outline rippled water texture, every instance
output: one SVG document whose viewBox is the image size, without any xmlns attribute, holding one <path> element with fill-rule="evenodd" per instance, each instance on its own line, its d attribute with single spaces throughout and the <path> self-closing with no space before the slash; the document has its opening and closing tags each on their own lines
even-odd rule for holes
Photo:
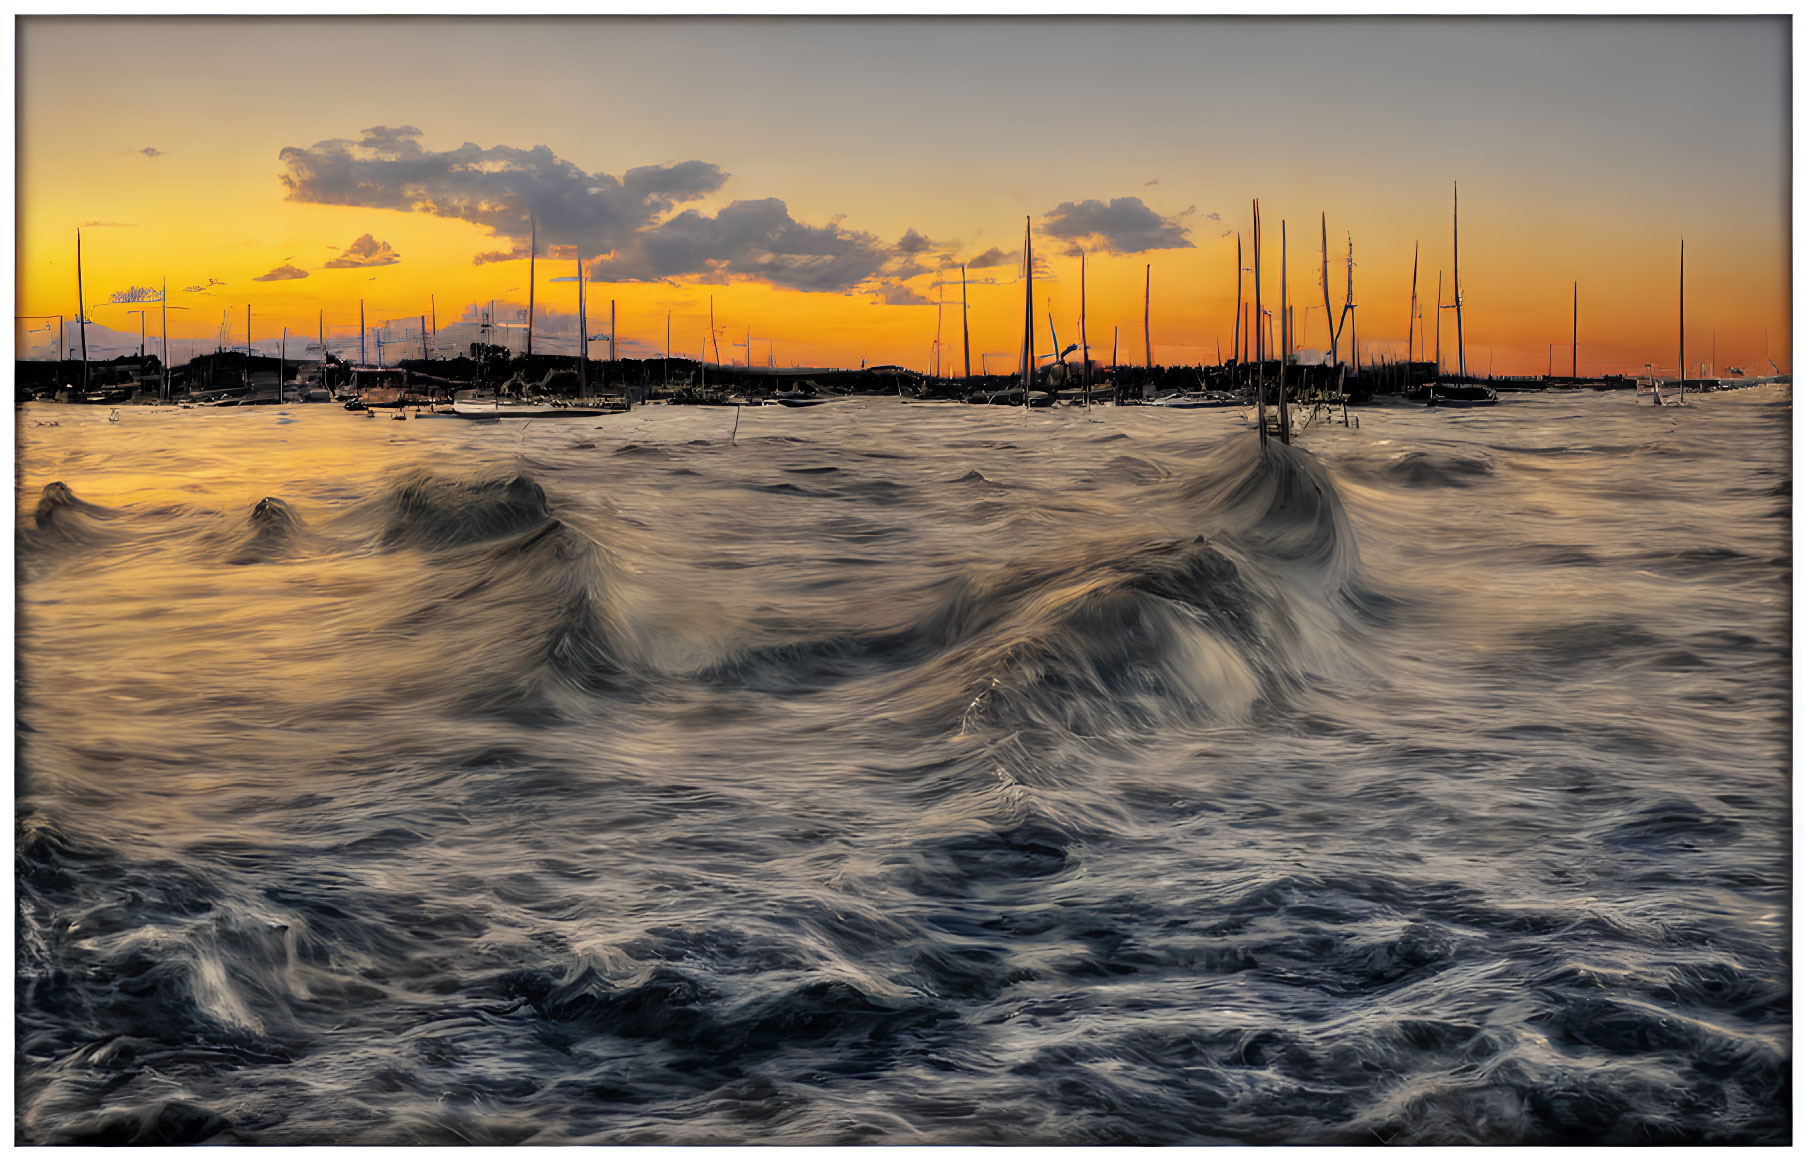
<svg viewBox="0 0 1807 1162">
<path fill-rule="evenodd" d="M 978 1143 L 1785 1142 L 1789 1139 L 1789 401 L 1784 387 L 1701 396 L 1687 411 L 1637 408 L 1625 394 L 1541 395 L 1470 413 L 1387 406 L 1264 452 L 1234 411 L 1035 411 L 869 399 L 791 410 L 732 409 L 656 408 L 576 421 L 369 420 L 330 406 L 195 411 L 28 406 L 20 410 L 17 1134 L 21 1142 Z"/>
</svg>

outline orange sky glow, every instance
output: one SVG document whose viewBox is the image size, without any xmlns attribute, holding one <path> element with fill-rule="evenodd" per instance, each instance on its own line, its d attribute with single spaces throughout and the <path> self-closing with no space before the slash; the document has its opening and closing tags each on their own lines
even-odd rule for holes
<svg viewBox="0 0 1807 1162">
<path fill-rule="evenodd" d="M 90 19 L 27 17 L 20 20 L 16 340 L 24 356 L 49 356 L 58 313 L 74 332 L 76 229 L 82 230 L 84 299 L 92 324 L 136 339 L 141 308 L 154 346 L 161 312 L 112 299 L 167 282 L 173 354 L 243 343 L 247 304 L 258 349 L 272 353 L 284 327 L 302 356 L 324 324 L 335 350 L 355 352 L 359 306 L 411 356 L 423 314 L 444 333 L 494 300 L 509 321 L 528 303 L 525 220 L 538 220 L 536 349 L 575 351 L 576 263 L 549 251 L 578 244 L 590 265 L 588 332 L 605 334 L 613 299 L 623 356 L 662 354 L 669 312 L 673 354 L 704 354 L 712 296 L 721 361 L 777 364 L 933 368 L 938 325 L 943 371 L 962 372 L 959 262 L 967 268 L 972 371 L 1014 369 L 1022 337 L 1021 243 L 1025 215 L 1035 222 L 1037 352 L 1079 340 L 1079 246 L 1086 249 L 1087 340 L 1095 359 L 1143 360 L 1143 271 L 1152 269 L 1151 353 L 1157 363 L 1211 363 L 1231 352 L 1238 230 L 1250 265 L 1251 199 L 1262 199 L 1264 305 L 1279 305 L 1281 221 L 1298 345 L 1326 348 L 1319 214 L 1327 218 L 1332 308 L 1341 311 L 1351 237 L 1361 357 L 1403 358 L 1418 248 L 1416 348 L 1431 356 L 1439 273 L 1450 296 L 1452 182 L 1460 182 L 1465 349 L 1470 373 L 1568 370 L 1572 288 L 1579 283 L 1579 370 L 1586 375 L 1676 365 L 1677 244 L 1687 237 L 1687 360 L 1760 373 L 1791 366 L 1786 20 L 1135 20 L 1101 21 Z M 132 74 L 147 58 L 197 83 L 179 100 L 135 101 L 92 79 Z M 1083 82 L 1053 90 L 1035 80 L 1048 60 L 1073 60 Z M 1285 89 L 1248 62 L 1265 53 L 1295 62 Z M 1445 363 L 1455 363 L 1452 318 L 1442 332 Z M 1670 58 L 1689 66 L 1655 81 Z"/>
</svg>

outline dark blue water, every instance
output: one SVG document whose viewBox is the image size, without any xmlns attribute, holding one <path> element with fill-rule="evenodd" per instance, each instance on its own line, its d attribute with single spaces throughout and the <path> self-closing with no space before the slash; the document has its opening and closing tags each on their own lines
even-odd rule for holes
<svg viewBox="0 0 1807 1162">
<path fill-rule="evenodd" d="M 1701 397 L 1688 410 L 1638 408 L 1623 394 L 1542 395 L 1464 414 L 1393 406 L 1263 451 L 1236 414 L 1105 408 L 1041 413 L 871 400 L 785 410 L 645 408 L 624 416 L 555 421 L 367 420 L 334 408 L 106 411 L 33 404 L 19 411 L 16 1132 L 28 1143 L 1782 1143 L 1790 1140 L 1789 395 L 1773 386 Z"/>
</svg>

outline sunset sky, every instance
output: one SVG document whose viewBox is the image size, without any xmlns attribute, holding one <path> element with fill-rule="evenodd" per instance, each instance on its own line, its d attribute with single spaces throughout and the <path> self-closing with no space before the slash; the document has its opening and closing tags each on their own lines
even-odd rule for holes
<svg viewBox="0 0 1807 1162">
<path fill-rule="evenodd" d="M 82 229 L 85 300 L 93 323 L 136 336 L 139 319 L 111 297 L 168 280 L 171 335 L 213 347 L 225 318 L 240 345 L 249 303 L 255 339 L 316 335 L 320 310 L 339 349 L 355 349 L 359 298 L 371 325 L 434 313 L 442 331 L 487 302 L 526 306 L 528 213 L 539 219 L 538 349 L 574 351 L 575 245 L 590 262 L 589 332 L 605 333 L 613 299 L 624 356 L 663 351 L 668 310 L 677 353 L 703 350 L 712 294 L 722 359 L 766 363 L 931 366 L 939 278 L 948 278 L 944 367 L 960 370 L 959 265 L 967 261 L 974 371 L 1014 369 L 1022 330 L 1021 247 L 1025 215 L 1035 222 L 1037 352 L 1048 351 L 1047 314 L 1065 345 L 1078 339 L 1079 258 L 1087 250 L 1087 333 L 1095 358 L 1141 361 L 1143 270 L 1151 266 L 1154 361 L 1207 362 L 1230 353 L 1238 230 L 1250 265 L 1251 198 L 1262 199 L 1264 301 L 1279 300 L 1281 221 L 1300 345 L 1326 347 L 1318 215 L 1328 215 L 1332 302 L 1340 312 L 1351 235 L 1362 357 L 1404 355 L 1415 243 L 1424 326 L 1433 326 L 1439 270 L 1450 295 L 1451 182 L 1460 182 L 1463 317 L 1470 372 L 1567 370 L 1572 283 L 1579 281 L 1581 373 L 1675 366 L 1678 241 L 1687 237 L 1688 358 L 1767 373 L 1764 354 L 1790 368 L 1789 29 L 1787 19 L 1388 19 L 160 19 L 23 17 L 18 25 L 17 315 L 75 315 L 75 230 Z M 50 354 L 45 322 L 15 330 L 27 354 Z M 1453 318 L 1442 338 L 1453 366 Z"/>
</svg>

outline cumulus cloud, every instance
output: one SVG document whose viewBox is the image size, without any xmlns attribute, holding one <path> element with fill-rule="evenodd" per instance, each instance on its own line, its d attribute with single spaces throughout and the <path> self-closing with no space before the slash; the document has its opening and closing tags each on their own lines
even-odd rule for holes
<svg viewBox="0 0 1807 1162">
<path fill-rule="evenodd" d="M 1048 235 L 1072 243 L 1073 247 L 1112 253 L 1130 254 L 1161 249 L 1189 248 L 1194 247 L 1178 217 L 1164 218 L 1136 197 L 1113 198 L 1108 204 L 1094 198 L 1079 202 L 1064 202 L 1045 215 L 1042 229 Z"/>
<path fill-rule="evenodd" d="M 585 171 L 541 145 L 528 150 L 502 145 L 485 148 L 469 143 L 452 150 L 427 150 L 416 126 L 376 126 L 355 139 L 332 139 L 280 151 L 280 178 L 291 201 L 426 213 L 467 221 L 487 229 L 501 245 L 473 256 L 476 264 L 526 258 L 533 218 L 542 242 L 579 247 L 592 278 L 635 282 L 690 276 L 714 282 L 745 276 L 803 291 L 893 293 L 902 281 L 928 271 L 911 260 L 937 244 L 911 229 L 895 245 L 842 225 L 838 217 L 821 226 L 797 221 L 779 198 L 740 199 L 712 214 L 683 206 L 721 190 L 729 175 L 714 164 L 698 160 L 628 169 L 621 177 Z"/>
<path fill-rule="evenodd" d="M 325 269 L 365 268 L 389 265 L 399 262 L 401 256 L 395 252 L 388 242 L 375 240 L 372 234 L 366 233 L 358 238 L 337 257 L 325 263 Z"/>
<path fill-rule="evenodd" d="M 997 247 L 992 247 L 981 254 L 966 261 L 965 265 L 971 268 L 979 269 L 1002 266 L 1020 261 L 1020 254 L 1014 253 L 1008 253 Z"/>
<path fill-rule="evenodd" d="M 603 280 L 654 280 L 686 275 L 735 274 L 757 276 L 785 288 L 808 291 L 844 291 L 880 277 L 897 257 L 871 234 L 843 229 L 837 219 L 822 227 L 796 222 L 780 198 L 735 201 L 713 216 L 689 209 L 658 225 L 638 232 L 609 254 L 590 264 L 591 277 Z"/>
<path fill-rule="evenodd" d="M 899 253 L 908 256 L 912 256 L 930 250 L 934 244 L 928 239 L 912 228 L 907 230 L 903 237 L 899 241 L 896 248 Z"/>
<path fill-rule="evenodd" d="M 528 150 L 502 145 L 484 148 L 468 142 L 452 150 L 432 151 L 422 148 L 418 128 L 380 126 L 365 130 L 359 140 L 332 139 L 279 151 L 280 178 L 291 201 L 429 213 L 481 225 L 511 244 L 508 250 L 480 256 L 479 262 L 524 253 L 531 217 L 537 217 L 541 235 L 575 243 L 591 254 L 615 250 L 679 204 L 718 190 L 729 176 L 713 164 L 697 161 L 630 169 L 622 179 L 602 172 L 588 173 L 541 145 Z"/>
<path fill-rule="evenodd" d="M 290 263 L 286 263 L 265 274 L 253 277 L 253 281 L 276 281 L 300 279 L 309 277 L 308 272 Z"/>
<path fill-rule="evenodd" d="M 905 286 L 898 284 L 885 287 L 879 292 L 879 300 L 887 305 L 935 305 L 935 301 L 928 298 Z"/>
</svg>

